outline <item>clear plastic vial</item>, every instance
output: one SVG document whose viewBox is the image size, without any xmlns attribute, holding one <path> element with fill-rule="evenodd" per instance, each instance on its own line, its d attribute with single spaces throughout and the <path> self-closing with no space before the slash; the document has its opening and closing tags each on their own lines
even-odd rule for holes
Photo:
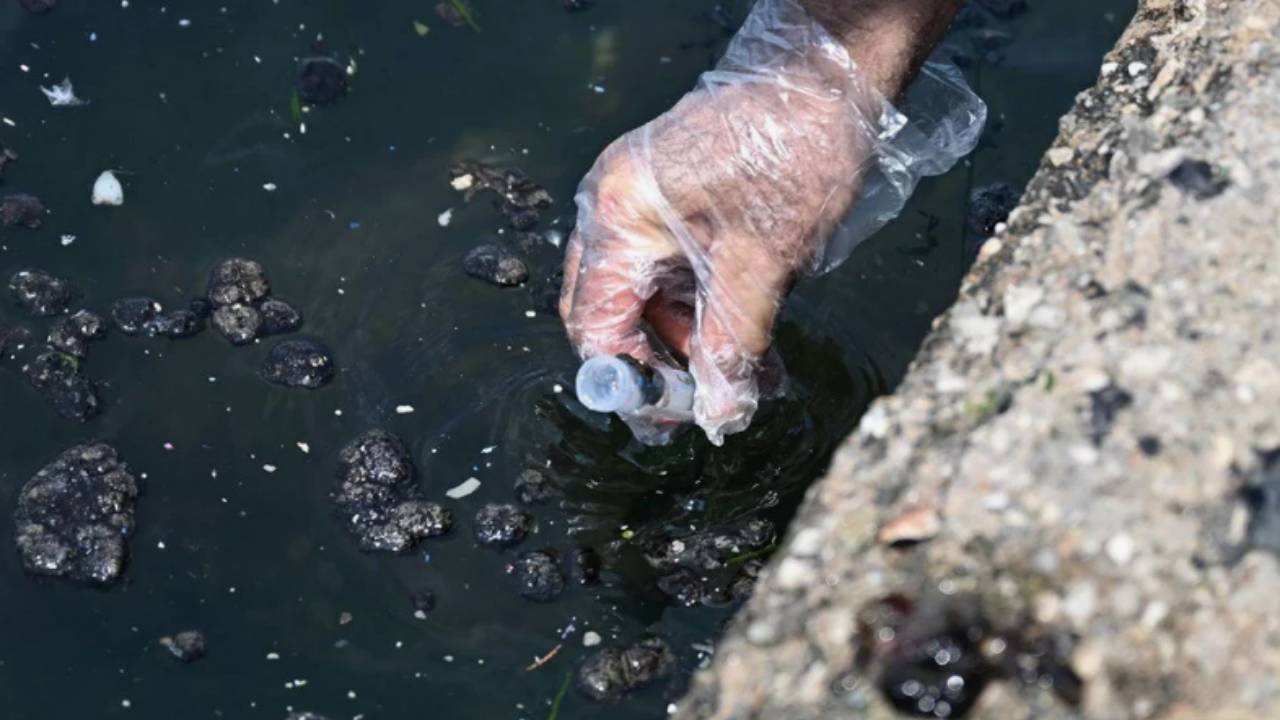
<svg viewBox="0 0 1280 720">
<path fill-rule="evenodd" d="M 649 367 L 627 356 L 600 356 L 589 359 L 581 367 L 576 378 L 575 389 L 580 402 L 594 412 L 641 416 L 683 422 L 692 421 L 695 384 L 690 373 L 670 367 Z"/>
</svg>

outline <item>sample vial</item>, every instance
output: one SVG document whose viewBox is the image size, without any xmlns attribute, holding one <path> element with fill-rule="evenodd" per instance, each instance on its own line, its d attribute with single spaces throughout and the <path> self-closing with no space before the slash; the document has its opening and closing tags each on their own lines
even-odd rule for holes
<svg viewBox="0 0 1280 720">
<path fill-rule="evenodd" d="M 685 422 L 692 421 L 695 384 L 691 374 L 674 368 L 647 366 L 625 355 L 592 357 L 582 365 L 576 377 L 575 389 L 580 402 L 594 412 L 641 416 Z"/>
</svg>

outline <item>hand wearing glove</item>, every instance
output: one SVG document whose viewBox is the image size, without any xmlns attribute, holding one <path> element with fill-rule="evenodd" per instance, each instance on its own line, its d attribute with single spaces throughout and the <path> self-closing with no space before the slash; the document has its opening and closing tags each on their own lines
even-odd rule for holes
<svg viewBox="0 0 1280 720">
<path fill-rule="evenodd" d="M 922 169 L 910 149 L 892 145 L 905 120 L 884 99 L 896 96 L 957 9 L 952 0 L 760 0 L 719 65 L 670 111 L 614 142 L 599 158 L 578 192 L 579 220 L 568 247 L 560 308 L 570 339 L 582 357 L 625 354 L 647 363 L 667 363 L 666 349 L 686 358 L 696 383 L 694 418 L 715 444 L 749 425 L 761 396 L 761 378 L 776 319 L 792 283 L 801 271 L 827 269 L 845 257 L 859 236 L 828 247 L 866 182 L 867 193 L 904 202 Z M 672 429 L 630 417 L 629 423 L 643 441 L 664 442 Z M 884 222 L 886 207 L 874 207 L 856 232 L 863 237 Z"/>
</svg>

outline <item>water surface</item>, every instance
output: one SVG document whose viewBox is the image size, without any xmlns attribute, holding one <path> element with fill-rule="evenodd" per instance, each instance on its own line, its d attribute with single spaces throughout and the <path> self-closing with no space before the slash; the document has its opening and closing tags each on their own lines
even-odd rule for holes
<svg viewBox="0 0 1280 720">
<path fill-rule="evenodd" d="M 448 165 L 464 157 L 520 166 L 560 200 L 541 229 L 569 223 L 573 187 L 605 143 L 672 104 L 724 45 L 717 4 L 708 0 L 603 0 L 587 13 L 567 14 L 552 0 L 516 4 L 476 0 L 481 32 L 446 26 L 425 1 L 65 3 L 41 18 L 0 2 L 0 116 L 0 141 L 23 156 L 6 174 L 4 192 L 35 192 L 51 208 L 43 230 L 2 230 L 0 273 L 34 265 L 73 280 L 89 308 L 102 312 L 118 297 L 145 292 L 175 306 L 202 292 L 207 271 L 220 258 L 244 254 L 266 265 L 276 294 L 304 310 L 306 331 L 332 346 L 342 370 L 335 384 L 314 394 L 269 387 L 254 375 L 271 342 L 235 349 L 213 332 L 179 342 L 112 337 L 92 347 L 85 371 L 102 382 L 105 413 L 82 426 L 60 419 L 26 384 L 14 362 L 0 363 L 0 513 L 7 538 L 13 502 L 23 482 L 65 448 L 93 437 L 109 441 L 145 480 L 126 583 L 102 592 L 26 577 L 14 552 L 0 552 L 0 691 L 8 718 L 281 718 L 292 708 L 340 718 L 543 718 L 566 675 L 586 655 L 581 636 L 589 628 L 620 644 L 652 632 L 669 639 L 686 674 L 702 661 L 733 608 L 674 608 L 659 592 L 627 532 L 685 534 L 753 513 L 783 523 L 868 402 L 900 378 L 932 318 L 948 304 L 977 243 L 963 223 L 968 189 L 998 180 L 1020 185 L 1029 178 L 1076 91 L 1086 86 L 1133 6 L 1132 0 L 1040 3 L 1014 23 L 1003 61 L 971 69 L 992 111 L 993 129 L 971 164 L 925 184 L 903 217 L 857 251 L 841 270 L 800 287 L 781 328 L 779 347 L 795 380 L 792 398 L 766 406 L 756 426 L 718 450 L 693 435 L 662 451 L 637 447 L 621 426 L 586 414 L 566 393 L 575 363 L 540 289 L 560 260 L 549 244 L 531 254 L 532 288 L 500 290 L 462 276 L 460 257 L 504 223 L 485 199 L 466 206 L 448 184 Z M 339 447 L 375 425 L 405 437 L 429 498 L 445 501 L 460 520 L 454 533 L 402 558 L 362 554 L 335 520 L 330 499 Z M 542 606 L 521 599 L 503 568 L 514 554 L 478 548 L 470 539 L 470 517 L 483 502 L 512 500 L 512 479 L 529 467 L 542 468 L 566 494 L 562 506 L 537 508 L 538 531 L 523 547 L 594 545 L 607 556 L 604 583 Z M 297 62 L 318 37 L 359 69 L 346 99 L 304 115 L 305 135 L 289 112 Z M 191 667 L 174 664 L 155 643 L 160 636 L 194 627 L 209 637 L 209 656 Z M 608 710 L 615 720 L 661 717 L 679 684 L 649 689 Z M 126 204 L 117 210 L 91 207 L 89 186 L 106 167 L 125 170 Z M 38 89 L 68 75 L 88 106 L 52 109 Z M 601 710 L 570 691 L 560 718 L 596 717 Z M 413 618 L 410 593 L 433 590 L 439 605 L 424 621 Z M 462 501 L 443 500 L 443 491 L 474 475 L 482 488 Z M 0 321 L 47 329 L 5 302 Z M 535 672 L 524 667 L 562 642 L 560 655 Z M 452 207 L 452 223 L 441 228 L 436 216 Z"/>
</svg>

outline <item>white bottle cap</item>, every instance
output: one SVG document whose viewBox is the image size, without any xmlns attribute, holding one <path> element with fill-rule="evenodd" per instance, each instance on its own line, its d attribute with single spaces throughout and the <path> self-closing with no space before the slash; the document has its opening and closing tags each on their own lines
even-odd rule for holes
<svg viewBox="0 0 1280 720">
<path fill-rule="evenodd" d="M 603 413 L 636 411 L 645 404 L 641 377 L 629 363 L 612 356 L 599 356 L 587 360 L 581 367 L 576 377 L 575 388 L 579 401 L 590 410 Z"/>
</svg>

